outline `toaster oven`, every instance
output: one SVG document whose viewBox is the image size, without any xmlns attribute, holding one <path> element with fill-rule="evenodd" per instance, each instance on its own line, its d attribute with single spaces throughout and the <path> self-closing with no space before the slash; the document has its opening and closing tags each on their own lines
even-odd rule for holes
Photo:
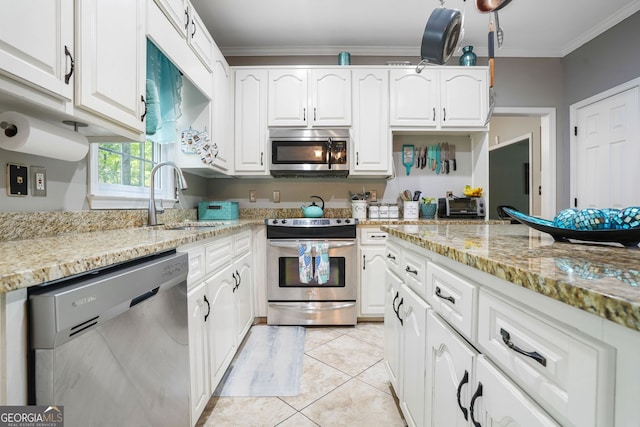
<svg viewBox="0 0 640 427">
<path fill-rule="evenodd" d="M 438 198 L 438 218 L 485 218 L 486 207 L 484 198 L 478 197 L 455 197 L 451 198 Z"/>
</svg>

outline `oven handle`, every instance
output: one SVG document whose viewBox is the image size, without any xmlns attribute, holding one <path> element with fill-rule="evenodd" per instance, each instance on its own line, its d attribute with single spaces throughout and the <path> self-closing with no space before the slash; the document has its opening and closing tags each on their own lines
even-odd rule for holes
<svg viewBox="0 0 640 427">
<path fill-rule="evenodd" d="M 304 305 L 293 305 L 290 303 L 286 303 L 278 304 L 280 303 L 269 302 L 270 306 L 291 311 L 311 313 L 318 312 L 331 311 L 338 310 L 355 306 L 356 302 L 334 303 L 335 304 L 319 307 L 311 307 Z"/>
<path fill-rule="evenodd" d="M 318 240 L 305 239 L 295 240 L 290 239 L 288 240 L 275 240 L 271 239 L 273 240 L 268 240 L 268 244 L 275 247 L 290 248 L 297 249 L 301 243 L 325 242 L 329 244 L 329 249 L 347 247 L 356 245 L 355 239 L 347 241 L 325 240 L 318 239 Z"/>
</svg>

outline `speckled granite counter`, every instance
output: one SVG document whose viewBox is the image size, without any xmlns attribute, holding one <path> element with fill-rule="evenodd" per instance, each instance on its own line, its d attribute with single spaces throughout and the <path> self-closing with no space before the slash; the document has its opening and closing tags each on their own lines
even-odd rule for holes
<svg viewBox="0 0 640 427">
<path fill-rule="evenodd" d="M 523 225 L 492 225 L 448 224 L 444 225 L 384 225 L 381 229 L 421 247 L 580 309 L 636 330 L 640 330 L 640 248 L 624 248 L 620 246 L 579 243 L 555 243 L 550 236 Z"/>
<path fill-rule="evenodd" d="M 152 227 L 125 228 L 112 230 L 62 234 L 58 236 L 0 242 L 0 293 L 28 287 L 70 276 L 95 269 L 176 248 L 176 247 L 233 231 L 237 231 L 263 222 L 255 220 L 239 220 L 237 221 L 225 221 L 225 225 L 213 228 L 201 228 L 189 230 L 178 230 L 166 229 L 162 226 Z"/>
</svg>

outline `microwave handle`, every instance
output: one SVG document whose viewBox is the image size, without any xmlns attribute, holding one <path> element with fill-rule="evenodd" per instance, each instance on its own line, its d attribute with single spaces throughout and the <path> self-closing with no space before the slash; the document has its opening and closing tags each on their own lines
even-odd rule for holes
<svg viewBox="0 0 640 427">
<path fill-rule="evenodd" d="M 327 159 L 328 169 L 331 170 L 332 168 L 332 142 L 333 142 L 331 137 L 329 137 L 326 144 L 327 144 Z"/>
</svg>

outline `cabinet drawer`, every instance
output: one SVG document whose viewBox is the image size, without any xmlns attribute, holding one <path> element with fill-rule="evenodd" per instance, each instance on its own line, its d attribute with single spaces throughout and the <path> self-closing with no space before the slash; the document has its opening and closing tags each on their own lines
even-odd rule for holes
<svg viewBox="0 0 640 427">
<path fill-rule="evenodd" d="M 403 253 L 402 266 L 403 278 L 406 284 L 423 299 L 426 299 L 426 273 L 428 260 L 424 254 L 419 253 L 408 250 L 404 250 Z"/>
<path fill-rule="evenodd" d="M 231 264 L 232 260 L 232 237 L 225 237 L 205 247 L 206 271 L 207 276 L 216 272 L 221 268 Z"/>
<path fill-rule="evenodd" d="M 615 376 L 614 350 L 598 341 L 585 337 L 578 331 L 526 308 L 515 302 L 507 301 L 482 289 L 479 293 L 478 343 L 487 355 L 521 387 L 562 424 L 581 426 L 613 425 L 613 380 Z"/>
<path fill-rule="evenodd" d="M 394 241 L 387 240 L 385 248 L 385 258 L 387 267 L 397 275 L 402 277 L 402 273 L 400 268 L 401 258 L 401 247 L 397 245 Z"/>
<path fill-rule="evenodd" d="M 251 250 L 251 232 L 248 231 L 234 236 L 233 245 L 233 257 L 235 258 L 248 252 Z"/>
<path fill-rule="evenodd" d="M 476 285 L 449 271 L 431 262 L 427 271 L 426 280 L 426 299 L 430 304 L 441 316 L 445 320 L 467 338 L 473 341 L 475 337 L 475 310 L 478 288 Z"/>
<path fill-rule="evenodd" d="M 382 231 L 378 227 L 374 228 L 360 228 L 359 230 L 360 236 L 359 234 L 360 239 L 359 243 L 362 245 L 384 245 L 388 237 L 388 233 Z"/>
</svg>

